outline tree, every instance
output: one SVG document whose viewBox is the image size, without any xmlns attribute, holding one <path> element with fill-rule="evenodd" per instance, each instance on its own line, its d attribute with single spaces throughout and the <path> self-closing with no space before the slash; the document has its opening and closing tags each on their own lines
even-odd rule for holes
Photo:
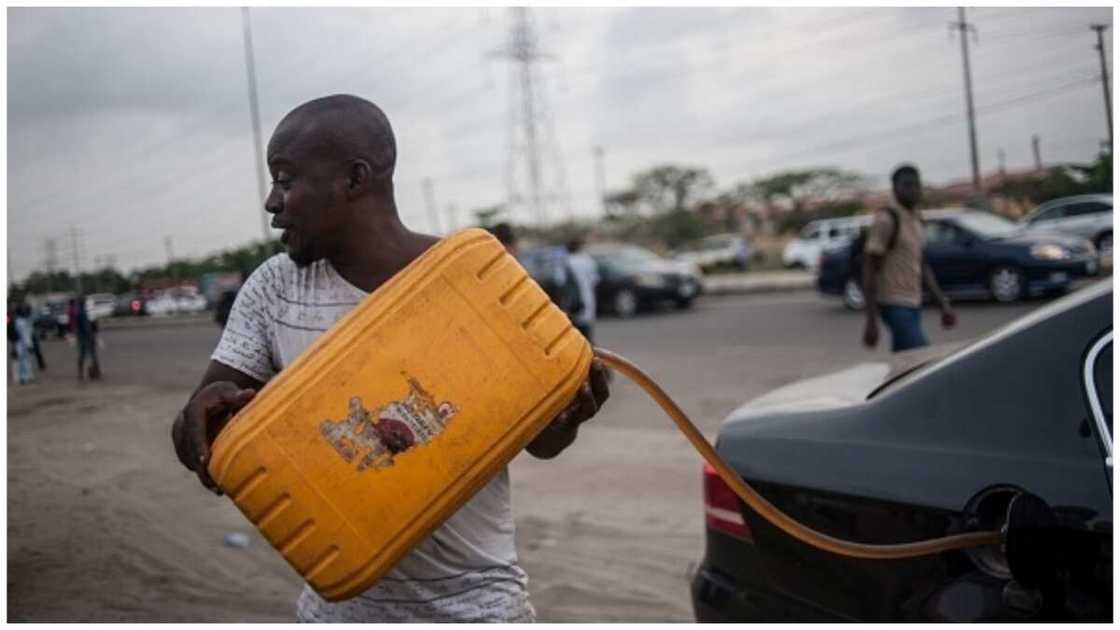
<svg viewBox="0 0 1120 630">
<path fill-rule="evenodd" d="M 480 227 L 487 229 L 496 223 L 500 216 L 505 213 L 505 208 L 502 204 L 495 205 L 472 210 L 471 212 L 475 217 Z"/>
<path fill-rule="evenodd" d="M 670 212 L 682 212 L 690 209 L 692 205 L 708 194 L 715 186 L 714 180 L 706 169 L 673 165 L 662 165 L 640 173 L 634 176 L 632 192 L 653 210 L 655 214 L 666 214 Z"/>
<path fill-rule="evenodd" d="M 992 193 L 1015 199 L 1020 199 L 1035 204 L 1062 197 L 1090 193 L 1112 193 L 1112 153 L 1104 153 L 1090 165 L 1063 165 L 1051 167 L 1040 177 L 1008 179 L 993 189 Z"/>
<path fill-rule="evenodd" d="M 607 194 L 605 199 L 606 211 L 608 220 L 616 220 L 623 217 L 628 217 L 635 216 L 642 199 L 640 195 L 634 190 L 624 190 L 612 192 Z"/>
<path fill-rule="evenodd" d="M 858 173 L 831 168 L 818 168 L 780 172 L 771 176 L 755 180 L 748 184 L 742 184 L 736 189 L 741 196 L 756 199 L 769 207 L 779 203 L 784 203 L 796 214 L 802 214 L 810 203 L 838 202 L 860 196 L 866 187 L 866 179 Z"/>
</svg>

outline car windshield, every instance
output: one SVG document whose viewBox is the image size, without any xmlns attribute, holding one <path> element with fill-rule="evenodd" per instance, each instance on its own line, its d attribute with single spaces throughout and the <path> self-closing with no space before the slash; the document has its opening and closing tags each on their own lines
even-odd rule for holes
<svg viewBox="0 0 1120 630">
<path fill-rule="evenodd" d="M 975 212 L 970 212 L 954 217 L 962 226 L 986 238 L 1000 238 L 1009 236 L 1014 233 L 1020 231 L 1021 227 L 1010 220 L 994 214 Z"/>
<path fill-rule="evenodd" d="M 598 262 L 619 273 L 633 273 L 648 270 L 651 265 L 660 264 L 661 258 L 653 252 L 637 246 L 624 245 L 589 249 L 590 255 Z"/>
</svg>

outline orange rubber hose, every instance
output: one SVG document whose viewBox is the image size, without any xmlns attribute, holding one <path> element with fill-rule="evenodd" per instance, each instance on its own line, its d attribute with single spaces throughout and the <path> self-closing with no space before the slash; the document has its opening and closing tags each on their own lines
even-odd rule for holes
<svg viewBox="0 0 1120 630">
<path fill-rule="evenodd" d="M 681 409 L 654 381 L 632 362 L 607 350 L 594 348 L 594 355 L 608 366 L 620 372 L 644 389 L 673 420 L 703 458 L 713 466 L 720 476 L 745 503 L 769 522 L 796 539 L 822 550 L 850 557 L 885 560 L 917 557 L 936 554 L 952 550 L 1002 544 L 1002 535 L 996 531 L 969 533 L 910 543 L 878 545 L 850 542 L 821 533 L 803 525 L 779 510 L 747 484 L 719 455 Z"/>
</svg>

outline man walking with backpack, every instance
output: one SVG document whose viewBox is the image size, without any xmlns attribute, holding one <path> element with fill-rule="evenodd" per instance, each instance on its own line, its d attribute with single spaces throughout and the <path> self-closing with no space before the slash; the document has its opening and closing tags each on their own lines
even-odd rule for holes
<svg viewBox="0 0 1120 630">
<path fill-rule="evenodd" d="M 920 175 L 913 165 L 904 165 L 897 168 L 891 176 L 894 199 L 890 206 L 876 213 L 863 248 L 862 282 L 865 299 L 866 320 L 863 341 L 868 348 L 877 346 L 879 335 L 878 321 L 880 316 L 892 333 L 892 353 L 929 345 L 921 324 L 922 288 L 924 284 L 940 307 L 942 328 L 952 328 L 956 323 L 956 316 L 924 257 L 924 230 L 917 207 L 922 195 Z"/>
</svg>

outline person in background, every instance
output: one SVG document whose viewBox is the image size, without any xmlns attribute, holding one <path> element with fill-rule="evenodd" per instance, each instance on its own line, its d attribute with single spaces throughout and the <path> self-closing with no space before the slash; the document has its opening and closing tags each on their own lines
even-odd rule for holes
<svg viewBox="0 0 1120 630">
<path fill-rule="evenodd" d="M 89 379 L 94 380 L 100 379 L 101 374 L 97 351 L 97 337 L 98 327 L 95 319 L 91 318 L 86 308 L 84 295 L 71 300 L 69 307 L 69 324 L 70 332 L 76 336 L 78 355 L 78 381 L 84 381 L 86 377 L 84 367 L 86 358 L 90 358 Z"/>
<path fill-rule="evenodd" d="M 572 315 L 573 323 L 589 342 L 593 343 L 593 331 L 596 315 L 596 306 L 595 289 L 600 280 L 597 264 L 593 258 L 583 250 L 584 244 L 582 238 L 577 237 L 570 240 L 567 244 L 567 269 L 574 279 L 578 289 L 580 300 L 580 309 Z"/>
<path fill-rule="evenodd" d="M 31 307 L 25 303 L 21 303 L 16 310 L 14 324 L 16 339 L 17 367 L 17 379 L 19 384 L 28 384 L 34 381 L 34 370 L 31 362 L 34 332 L 31 317 Z"/>
<path fill-rule="evenodd" d="M 506 249 L 508 253 L 516 258 L 518 257 L 517 238 L 511 224 L 504 222 L 500 222 L 491 227 L 489 231 L 493 234 Z"/>
<path fill-rule="evenodd" d="M 864 246 L 863 289 L 865 296 L 866 323 L 862 342 L 870 349 L 877 345 L 879 336 L 878 319 L 882 319 L 891 331 L 893 353 L 929 345 L 921 324 L 922 286 L 926 286 L 941 309 L 942 328 L 951 329 L 956 323 L 956 316 L 947 298 L 942 292 L 924 255 L 924 228 L 917 208 L 923 194 L 918 169 L 911 165 L 902 165 L 892 173 L 893 199 L 891 205 L 876 212 Z"/>
</svg>

